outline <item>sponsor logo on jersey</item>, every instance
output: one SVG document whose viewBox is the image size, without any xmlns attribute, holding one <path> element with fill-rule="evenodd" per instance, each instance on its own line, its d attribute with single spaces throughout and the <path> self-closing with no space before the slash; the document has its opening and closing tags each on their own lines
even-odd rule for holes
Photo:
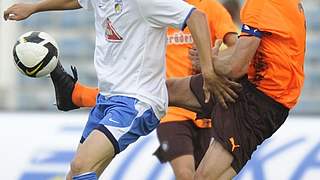
<svg viewBox="0 0 320 180">
<path fill-rule="evenodd" d="M 114 9 L 116 14 L 120 14 L 121 13 L 123 8 L 123 4 L 122 0 L 115 0 L 115 2 Z"/>
<path fill-rule="evenodd" d="M 115 29 L 113 25 L 112 24 L 112 23 L 109 18 L 107 18 L 104 23 L 105 31 L 105 39 L 110 42 L 117 43 L 122 42 L 123 39 Z"/>
<path fill-rule="evenodd" d="M 171 35 L 167 35 L 167 39 L 168 45 L 172 44 L 176 45 L 187 44 L 192 44 L 193 42 L 193 41 L 192 37 L 190 33 L 185 33 L 181 31 L 180 32 L 176 32 Z"/>
<path fill-rule="evenodd" d="M 237 148 L 241 147 L 240 146 L 240 145 L 235 143 L 235 141 L 234 137 L 230 137 L 232 138 L 229 138 L 229 140 L 231 144 L 232 148 L 231 150 L 233 153 L 236 149 Z"/>
</svg>

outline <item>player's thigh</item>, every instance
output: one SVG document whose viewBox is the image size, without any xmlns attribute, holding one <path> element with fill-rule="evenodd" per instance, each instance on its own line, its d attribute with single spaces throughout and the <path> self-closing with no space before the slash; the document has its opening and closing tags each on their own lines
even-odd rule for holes
<svg viewBox="0 0 320 180">
<path fill-rule="evenodd" d="M 197 99 L 193 93 L 190 88 L 190 77 L 186 77 L 182 78 L 171 78 L 166 81 L 169 97 L 169 105 L 171 106 L 175 106 L 185 108 L 196 112 L 200 112 L 201 111 L 201 107 Z"/>
<path fill-rule="evenodd" d="M 73 161 L 73 164 L 71 165 L 71 169 L 76 171 L 88 170 L 98 172 L 99 169 L 101 172 L 101 167 L 105 167 L 110 161 L 114 156 L 114 147 L 110 140 L 101 132 L 97 130 L 93 130 L 86 139 L 79 147 Z"/>
<path fill-rule="evenodd" d="M 108 165 L 112 160 L 114 155 L 112 157 L 108 156 L 104 156 L 102 160 L 101 158 L 100 164 L 99 162 L 95 167 L 94 170 L 98 176 L 99 177 L 101 175 Z M 80 148 L 82 151 L 84 147 L 83 143 L 79 143 L 76 153 L 77 154 L 81 153 L 80 152 Z M 68 175 L 69 178 L 70 176 L 70 180 L 71 180 L 71 175 L 69 172 Z M 95 130 L 92 132 L 96 131 L 98 130 Z M 110 152 L 113 150 L 108 151 Z M 68 178 L 67 179 L 68 180 L 69 180 Z"/>
<path fill-rule="evenodd" d="M 99 164 L 95 170 L 96 173 L 98 177 L 101 175 L 108 165 L 112 160 L 114 158 L 110 157 L 112 158 L 105 157 L 105 160 L 104 158 L 100 164 Z M 79 143 L 78 147 L 76 152 L 78 152 L 78 150 L 84 145 L 81 143 Z"/>
<path fill-rule="evenodd" d="M 233 160 L 233 156 L 226 150 L 223 147 L 218 141 L 213 141 L 210 145 L 196 172 L 195 180 L 196 179 L 202 179 L 200 180 L 207 179 L 216 179 L 223 174 L 223 172 L 227 170 L 230 167 Z"/>
</svg>

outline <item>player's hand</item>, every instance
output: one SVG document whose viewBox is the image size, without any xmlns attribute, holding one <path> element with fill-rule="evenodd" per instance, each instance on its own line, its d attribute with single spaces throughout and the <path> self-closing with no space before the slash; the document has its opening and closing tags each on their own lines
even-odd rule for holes
<svg viewBox="0 0 320 180">
<path fill-rule="evenodd" d="M 208 76 L 204 76 L 204 84 L 203 88 L 205 97 L 205 102 L 207 103 L 210 99 L 210 95 L 213 94 L 216 100 L 226 109 L 228 108 L 227 103 L 229 102 L 234 103 L 238 96 L 236 92 L 236 90 L 240 90 L 241 89 L 241 85 L 228 79 L 224 77 L 218 76 L 214 73 L 212 73 L 212 74 Z"/>
<path fill-rule="evenodd" d="M 201 72 L 200 61 L 200 60 L 199 56 L 198 51 L 195 45 L 193 44 L 192 48 L 190 49 L 189 50 L 188 56 L 191 61 L 192 65 L 192 70 L 193 74 L 197 74 Z"/>
<path fill-rule="evenodd" d="M 242 88 L 240 84 L 232 81 L 223 76 L 219 76 L 214 72 L 212 72 L 212 73 L 208 75 L 204 75 L 204 85 L 203 90 L 204 88 L 205 98 L 206 102 L 208 102 L 210 98 L 210 93 L 212 93 L 218 101 L 224 108 L 228 108 L 227 103 L 227 102 L 231 102 L 234 103 L 236 98 L 238 98 L 236 91 L 241 89 Z M 218 39 L 215 43 L 215 46 L 212 50 L 212 54 L 213 58 L 217 58 L 222 41 Z"/>
<path fill-rule="evenodd" d="M 212 56 L 213 58 L 217 58 L 220 50 L 220 48 L 223 42 L 221 39 L 219 39 L 215 41 L 215 44 L 213 48 L 212 49 Z"/>
<path fill-rule="evenodd" d="M 6 10 L 4 12 L 3 16 L 5 20 L 13 20 L 18 21 L 23 20 L 27 18 L 35 12 L 35 5 L 33 4 L 18 3 L 20 4 L 15 4 L 10 7 Z"/>
</svg>

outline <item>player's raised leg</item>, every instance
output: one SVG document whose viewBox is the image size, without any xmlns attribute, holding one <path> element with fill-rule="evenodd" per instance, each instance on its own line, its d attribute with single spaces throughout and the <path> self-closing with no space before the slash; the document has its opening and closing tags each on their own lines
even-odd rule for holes
<svg viewBox="0 0 320 180">
<path fill-rule="evenodd" d="M 75 67 L 72 67 L 73 77 L 66 72 L 60 62 L 55 70 L 51 74 L 50 73 L 55 90 L 57 105 L 59 110 L 67 111 L 80 108 L 78 107 L 92 107 L 95 105 L 95 101 L 98 94 L 98 89 L 94 87 L 88 87 L 78 82 L 78 75 Z M 165 81 L 168 89 L 169 99 L 169 106 L 175 106 L 184 107 L 187 109 L 193 110 L 197 112 L 201 111 L 201 107 L 196 98 L 193 94 L 189 87 L 190 81 L 190 77 L 183 78 L 171 78 Z M 176 91 L 176 88 L 179 88 L 179 91 Z"/>
<path fill-rule="evenodd" d="M 98 94 L 98 88 L 94 87 L 88 87 L 83 85 L 78 82 L 78 77 L 77 70 L 75 67 L 71 67 L 72 72 L 73 76 L 69 75 L 64 69 L 60 62 L 59 62 L 57 66 L 54 70 L 50 75 L 51 78 L 54 86 L 56 98 L 57 107 L 59 110 L 66 111 L 77 109 L 80 107 L 91 107 L 95 106 L 96 102 L 96 98 Z"/>
<path fill-rule="evenodd" d="M 75 105 L 72 101 L 72 94 L 75 87 L 75 85 L 78 79 L 77 75 L 77 71 L 75 67 L 71 67 L 73 73 L 73 77 L 66 72 L 63 67 L 59 61 L 56 67 L 50 74 L 50 76 L 54 86 L 56 99 L 56 103 L 59 110 L 67 111 L 69 110 L 78 109 L 79 107 Z"/>
<path fill-rule="evenodd" d="M 185 108 L 189 110 L 191 110 L 195 112 L 201 112 L 201 106 L 189 87 L 190 81 L 190 77 L 185 77 L 183 78 L 171 78 L 166 80 L 167 90 L 168 88 L 169 102 L 169 106 L 175 106 Z M 176 90 L 179 89 L 179 91 Z"/>
</svg>

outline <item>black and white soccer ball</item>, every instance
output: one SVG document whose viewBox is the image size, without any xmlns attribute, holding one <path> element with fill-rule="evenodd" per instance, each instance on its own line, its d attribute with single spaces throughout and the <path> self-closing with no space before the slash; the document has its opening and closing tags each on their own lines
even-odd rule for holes
<svg viewBox="0 0 320 180">
<path fill-rule="evenodd" d="M 13 50 L 14 62 L 19 71 L 25 75 L 32 77 L 40 77 L 45 76 L 51 73 L 57 65 L 58 61 L 58 56 L 59 52 L 57 44 L 55 40 L 48 34 L 44 32 L 32 31 L 24 34 L 20 36 L 15 45 Z"/>
</svg>

